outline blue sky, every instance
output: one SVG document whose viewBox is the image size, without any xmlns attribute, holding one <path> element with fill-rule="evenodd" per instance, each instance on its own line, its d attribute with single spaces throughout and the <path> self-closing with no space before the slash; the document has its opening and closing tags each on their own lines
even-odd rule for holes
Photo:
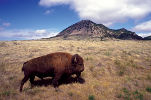
<svg viewBox="0 0 151 100">
<path fill-rule="evenodd" d="M 151 35 L 151 0 L 0 0 L 0 40 L 16 40 L 35 39 L 53 36 L 55 35 L 65 28 L 81 20 L 88 19 L 100 24 L 103 24 L 110 28 L 116 29 L 123 28 L 123 27 L 129 30 L 133 31 L 142 36 L 146 36 Z"/>
</svg>

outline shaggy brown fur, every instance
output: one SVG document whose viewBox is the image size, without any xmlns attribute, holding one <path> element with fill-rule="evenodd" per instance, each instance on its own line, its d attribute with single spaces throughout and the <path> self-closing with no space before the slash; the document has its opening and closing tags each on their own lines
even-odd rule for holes
<svg viewBox="0 0 151 100">
<path fill-rule="evenodd" d="M 47 77 L 49 76 L 53 77 L 53 81 L 52 82 L 54 86 L 54 87 L 58 86 L 58 80 L 64 75 L 69 76 L 73 74 L 76 74 L 77 78 L 79 78 L 81 74 L 82 71 L 84 71 L 84 65 L 83 58 L 77 54 L 73 55 L 72 55 L 68 53 L 60 52 L 55 52 L 57 53 L 52 53 L 47 55 L 32 59 L 24 63 L 23 66 L 22 71 L 24 71 L 24 77 L 22 81 L 21 82 L 20 91 L 22 91 L 23 86 L 26 81 L 30 78 L 30 83 L 32 84 L 34 80 L 35 76 L 36 76 L 42 79 L 43 77 Z"/>
</svg>

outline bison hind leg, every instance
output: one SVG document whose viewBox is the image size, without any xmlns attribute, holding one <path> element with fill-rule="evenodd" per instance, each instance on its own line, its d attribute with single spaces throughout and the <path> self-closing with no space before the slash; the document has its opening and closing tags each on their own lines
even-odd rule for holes
<svg viewBox="0 0 151 100">
<path fill-rule="evenodd" d="M 31 75 L 30 78 L 30 83 L 33 84 L 34 82 L 34 80 L 35 76 L 33 75 Z"/>
<path fill-rule="evenodd" d="M 22 91 L 22 89 L 24 84 L 29 78 L 29 76 L 25 75 L 21 82 L 20 91 L 21 93 Z"/>
</svg>

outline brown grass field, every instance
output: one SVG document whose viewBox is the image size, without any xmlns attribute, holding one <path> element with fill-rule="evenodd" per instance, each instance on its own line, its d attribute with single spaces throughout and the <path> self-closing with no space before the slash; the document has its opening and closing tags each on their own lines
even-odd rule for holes
<svg viewBox="0 0 151 100">
<path fill-rule="evenodd" d="M 32 40 L 28 41 L 1 41 L 0 44 L 0 100 L 151 100 L 151 41 L 144 41 L 122 40 L 95 41 L 81 40 Z M 21 71 L 22 65 L 27 60 L 57 51 L 66 52 L 73 54 L 77 53 L 81 55 L 84 59 L 85 69 L 82 74 L 82 78 L 86 81 L 83 84 L 74 82 L 71 82 L 67 84 L 61 84 L 57 90 L 50 84 L 46 85 L 51 78 L 45 78 L 45 82 L 43 82 L 38 78 L 35 79 L 35 82 L 41 82 L 42 85 L 36 85 L 32 88 L 30 88 L 30 83 L 28 80 L 25 84 L 22 93 L 19 92 L 19 88 L 21 80 L 24 76 L 23 72 Z"/>
</svg>

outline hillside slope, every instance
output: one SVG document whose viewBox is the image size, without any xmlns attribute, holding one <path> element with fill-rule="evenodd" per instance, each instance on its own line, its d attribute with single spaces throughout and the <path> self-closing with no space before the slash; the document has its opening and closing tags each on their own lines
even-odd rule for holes
<svg viewBox="0 0 151 100">
<path fill-rule="evenodd" d="M 133 39 L 140 40 L 143 38 L 139 36 L 134 32 L 129 31 L 124 28 L 116 30 L 112 29 L 110 29 L 102 24 L 97 24 L 89 20 L 83 20 L 81 21 L 76 23 L 72 25 L 60 32 L 57 36 L 58 37 L 63 36 L 61 37 L 77 36 L 93 37 L 104 38 L 109 38 L 124 39 Z"/>
</svg>

